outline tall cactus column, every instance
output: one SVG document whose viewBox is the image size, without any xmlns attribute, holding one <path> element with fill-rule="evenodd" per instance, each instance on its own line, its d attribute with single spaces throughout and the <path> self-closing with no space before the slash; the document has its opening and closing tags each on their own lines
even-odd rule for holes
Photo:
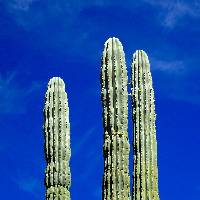
<svg viewBox="0 0 200 200">
<path fill-rule="evenodd" d="M 122 45 L 117 38 L 110 38 L 105 42 L 104 49 L 102 58 L 101 75 L 101 84 L 102 88 L 101 93 L 103 109 L 104 138 L 104 166 L 103 187 L 102 185 L 103 193 L 103 200 L 128 200 L 130 197 L 130 189 L 129 166 L 129 153 L 130 145 L 129 145 L 127 128 L 128 120 L 128 103 L 127 80 L 127 72 L 125 62 L 124 54 Z"/>
<path fill-rule="evenodd" d="M 69 165 L 70 155 L 71 157 L 70 142 L 70 135 L 69 112 L 67 96 L 65 89 L 65 85 L 62 79 L 57 77 L 53 77 L 49 82 L 45 98 L 44 117 L 44 122 L 45 144 L 45 155 L 47 164 L 46 171 L 45 183 L 46 187 L 46 200 L 70 200 L 70 195 L 69 189 L 70 187 L 71 177 Z"/>
<path fill-rule="evenodd" d="M 133 134 L 134 145 L 133 143 L 134 151 L 134 161 L 133 184 L 133 193 L 132 200 L 159 200 L 158 185 L 157 153 L 156 131 L 155 126 L 155 118 L 154 91 L 152 85 L 152 79 L 150 71 L 150 65 L 146 54 L 143 50 L 139 50 L 133 55 L 132 72 L 132 101 L 133 111 L 132 115 L 134 127 L 133 128 L 134 136 Z"/>
</svg>

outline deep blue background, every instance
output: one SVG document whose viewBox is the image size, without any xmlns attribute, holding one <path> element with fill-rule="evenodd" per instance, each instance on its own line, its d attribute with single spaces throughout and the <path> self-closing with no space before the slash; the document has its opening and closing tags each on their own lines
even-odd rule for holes
<svg viewBox="0 0 200 200">
<path fill-rule="evenodd" d="M 199 158 L 200 148 L 200 128 L 199 124 L 200 104 L 200 62 L 199 58 L 200 46 L 200 0 L 177 1 L 163 0 L 116 1 L 106 0 L 11 0 L 0 0 L 0 138 L 0 187 L 1 199 L 39 200 L 45 198 L 45 189 L 43 184 L 45 164 L 43 147 L 44 139 L 42 130 L 43 118 L 44 95 L 48 81 L 52 76 L 60 76 L 65 80 L 69 101 L 71 129 L 71 147 L 72 151 L 71 166 L 72 179 L 71 194 L 73 200 L 85 199 L 90 200 L 96 200 L 101 199 L 101 183 L 103 172 L 103 160 L 102 156 L 103 134 L 101 112 L 99 72 L 100 74 L 100 61 L 104 43 L 109 37 L 118 37 L 122 42 L 126 55 L 126 61 L 129 72 L 133 52 L 137 49 L 142 49 L 146 51 L 150 60 L 156 99 L 158 151 L 159 181 L 159 188 L 161 200 L 200 200 L 200 162 Z M 131 130 L 131 125 L 129 123 L 130 141 L 132 141 Z"/>
</svg>

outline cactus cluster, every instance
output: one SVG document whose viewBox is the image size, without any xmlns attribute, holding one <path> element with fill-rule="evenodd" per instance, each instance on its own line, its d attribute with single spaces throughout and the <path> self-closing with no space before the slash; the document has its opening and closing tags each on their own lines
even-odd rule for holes
<svg viewBox="0 0 200 200">
<path fill-rule="evenodd" d="M 159 200 L 158 183 L 157 154 L 157 147 L 155 121 L 156 117 L 155 113 L 154 96 L 154 91 L 152 85 L 152 80 L 149 61 L 145 52 L 141 50 L 137 50 L 133 55 L 131 79 L 131 95 L 133 134 L 133 181 L 132 196 L 130 191 L 129 158 L 130 146 L 128 136 L 128 79 L 124 53 L 122 45 L 119 39 L 113 37 L 108 39 L 105 43 L 101 63 L 101 96 L 103 111 L 104 142 L 103 146 L 104 166 L 104 172 L 102 182 L 102 200 Z M 58 77 L 54 77 L 49 81 L 45 98 L 44 117 L 45 153 L 46 162 L 47 164 L 45 174 L 46 200 L 71 200 L 70 194 L 71 176 L 69 164 L 71 155 L 70 144 L 70 129 L 68 101 L 64 81 Z"/>
</svg>

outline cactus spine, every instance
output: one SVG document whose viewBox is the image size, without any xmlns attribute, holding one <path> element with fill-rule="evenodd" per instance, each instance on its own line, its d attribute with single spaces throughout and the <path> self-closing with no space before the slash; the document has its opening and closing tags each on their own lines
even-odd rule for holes
<svg viewBox="0 0 200 200">
<path fill-rule="evenodd" d="M 128 200 L 130 197 L 130 190 L 129 165 L 129 154 L 130 146 L 128 140 L 128 103 L 127 80 L 127 73 L 124 54 L 122 45 L 117 38 L 109 38 L 104 45 L 104 49 L 102 58 L 101 71 L 101 86 L 102 88 L 101 93 L 103 110 L 104 138 L 104 145 L 103 149 L 104 155 L 104 166 L 103 187 L 102 185 L 103 193 L 103 200 L 114 200 L 119 199 Z"/>
<path fill-rule="evenodd" d="M 137 50 L 133 56 L 132 71 L 132 115 L 134 127 L 133 133 L 134 161 L 133 184 L 133 189 L 132 200 L 159 200 L 158 185 L 158 180 L 157 157 L 157 146 L 156 137 L 155 120 L 156 116 L 155 114 L 154 95 L 154 91 L 152 85 L 152 79 L 150 71 L 150 66 L 148 58 L 145 52 L 141 50 Z"/>
<path fill-rule="evenodd" d="M 71 177 L 69 165 L 70 155 L 71 157 L 70 142 L 70 135 L 69 112 L 67 96 L 65 89 L 65 85 L 62 79 L 57 77 L 53 77 L 49 82 L 45 98 L 44 115 L 44 122 L 45 144 L 45 156 L 47 164 L 46 171 L 45 181 L 46 191 L 46 200 L 60 200 L 58 199 L 66 200 L 70 200 L 70 194 L 69 190 L 71 182 Z"/>
</svg>

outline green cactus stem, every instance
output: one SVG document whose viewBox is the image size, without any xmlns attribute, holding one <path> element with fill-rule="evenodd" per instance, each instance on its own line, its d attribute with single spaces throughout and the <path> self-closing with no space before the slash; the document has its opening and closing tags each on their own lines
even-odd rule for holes
<svg viewBox="0 0 200 200">
<path fill-rule="evenodd" d="M 145 52 L 141 50 L 137 50 L 133 56 L 132 71 L 132 107 L 133 129 L 133 141 L 134 164 L 133 175 L 133 189 L 132 200 L 159 200 L 158 183 L 157 155 L 157 146 L 156 135 L 155 120 L 156 118 L 154 100 L 154 91 L 152 85 L 152 79 L 150 70 L 150 66 L 148 58 Z"/>
<path fill-rule="evenodd" d="M 44 123 L 45 145 L 45 156 L 47 164 L 45 175 L 46 196 L 46 200 L 70 200 L 70 192 L 69 192 L 71 181 L 71 177 L 69 165 L 70 155 L 71 157 L 70 142 L 70 135 L 69 112 L 67 95 L 65 91 L 65 85 L 62 79 L 58 77 L 54 77 L 50 79 L 45 97 L 44 116 Z"/>
<path fill-rule="evenodd" d="M 101 94 L 103 110 L 104 139 L 104 145 L 103 149 L 104 155 L 104 172 L 102 190 L 103 200 L 130 200 L 130 188 L 129 165 L 129 153 L 130 147 L 128 139 L 128 103 L 127 80 L 127 73 L 124 54 L 122 44 L 118 39 L 113 37 L 108 39 L 105 43 L 104 48 L 102 59 L 101 70 Z"/>
</svg>

